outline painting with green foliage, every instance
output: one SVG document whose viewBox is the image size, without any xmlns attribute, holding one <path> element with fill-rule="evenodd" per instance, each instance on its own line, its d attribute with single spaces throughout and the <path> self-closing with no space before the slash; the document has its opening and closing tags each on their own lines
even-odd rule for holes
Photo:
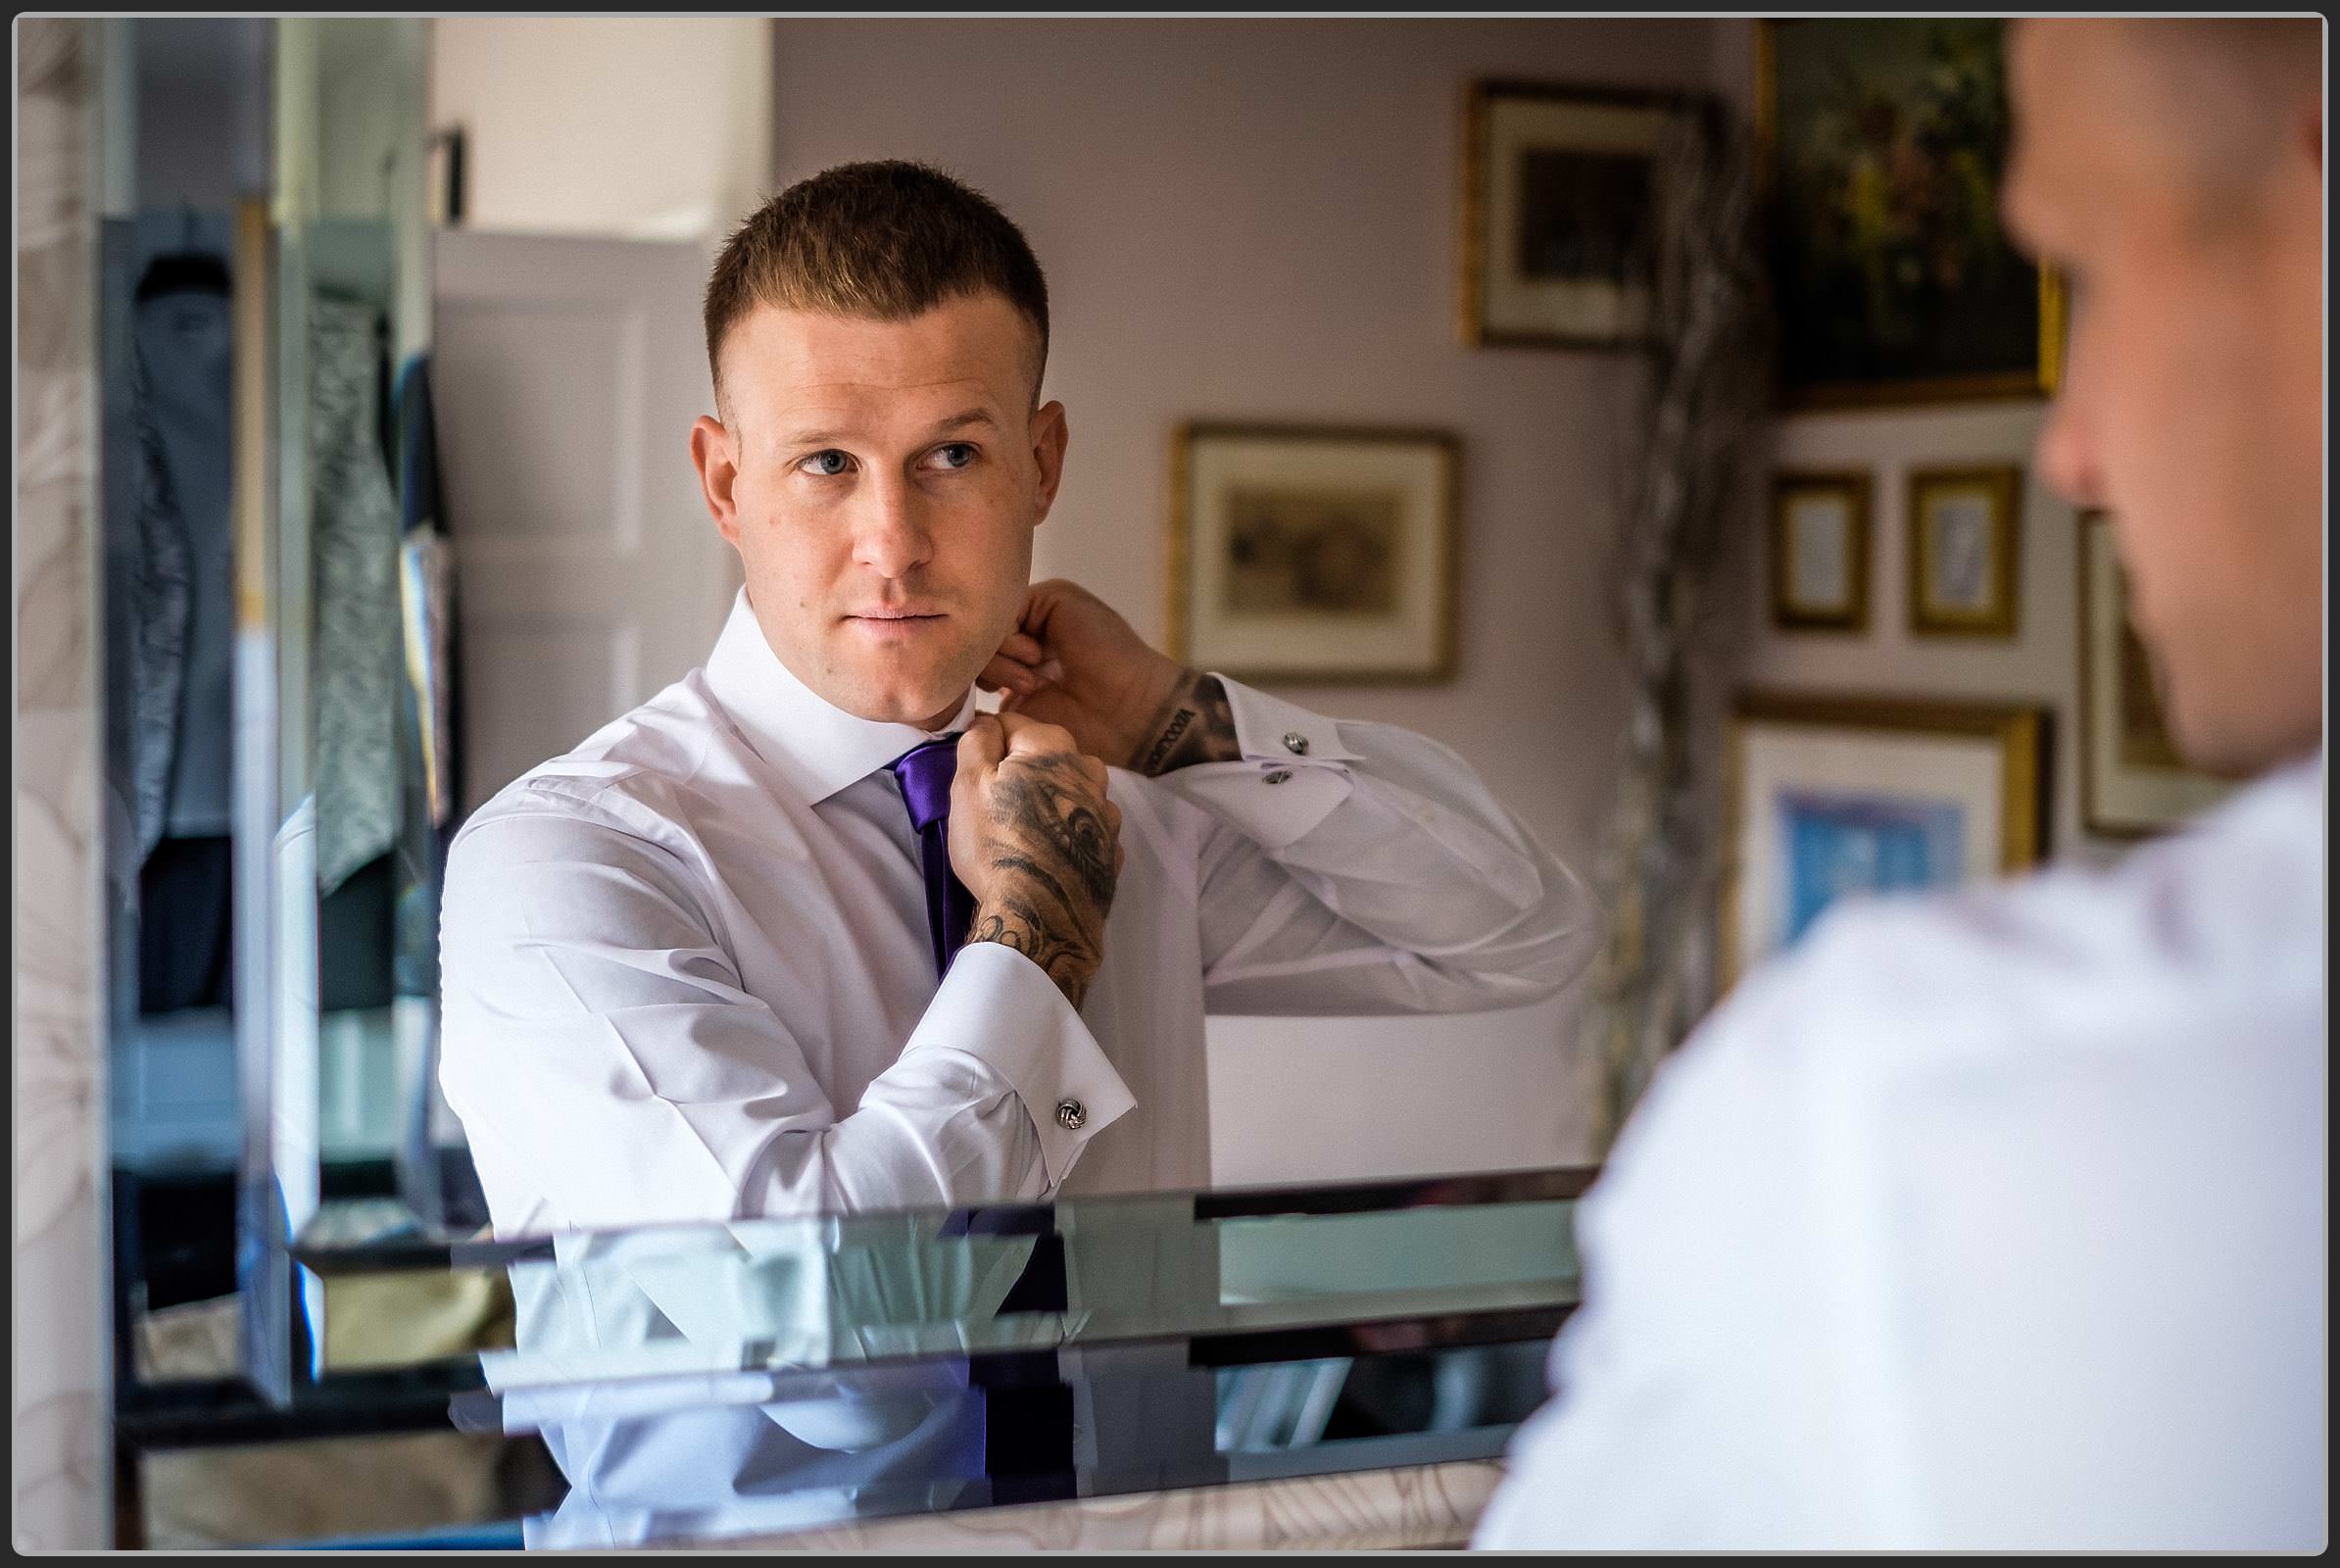
<svg viewBox="0 0 2340 1568">
<path fill-rule="evenodd" d="M 1812 19 L 1769 24 L 1766 90 L 1773 177 L 1772 238 L 1780 378 L 1789 389 L 2018 390 L 2041 374 L 2041 304 L 2038 272 L 2005 238 L 1997 200 L 2011 136 L 2001 21 L 1989 19 Z"/>
</svg>

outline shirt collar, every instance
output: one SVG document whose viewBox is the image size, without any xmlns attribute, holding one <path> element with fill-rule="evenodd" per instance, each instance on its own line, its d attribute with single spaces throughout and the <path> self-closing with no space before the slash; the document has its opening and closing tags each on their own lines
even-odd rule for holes
<svg viewBox="0 0 2340 1568">
<path fill-rule="evenodd" d="M 928 732 L 913 724 L 866 720 L 841 710 L 810 690 L 772 651 L 742 588 L 704 670 L 707 689 L 764 761 L 784 772 L 809 805 L 816 805 L 889 763 L 912 747 L 967 725 L 975 710 L 975 692 L 971 687 L 955 717 L 940 731 Z"/>
</svg>

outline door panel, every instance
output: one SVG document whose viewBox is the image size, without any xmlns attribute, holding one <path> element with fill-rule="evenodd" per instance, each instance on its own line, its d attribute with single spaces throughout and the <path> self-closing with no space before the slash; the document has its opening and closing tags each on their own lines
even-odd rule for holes
<svg viewBox="0 0 2340 1568">
<path fill-rule="evenodd" d="M 712 408 L 699 309 L 708 257 L 699 245 L 441 231 L 436 238 L 434 391 L 449 527 L 456 541 L 463 681 L 463 811 L 469 811 L 527 767 L 561 753 L 705 660 L 739 582 L 736 557 L 720 540 L 703 503 L 687 446 L 692 419 Z"/>
</svg>

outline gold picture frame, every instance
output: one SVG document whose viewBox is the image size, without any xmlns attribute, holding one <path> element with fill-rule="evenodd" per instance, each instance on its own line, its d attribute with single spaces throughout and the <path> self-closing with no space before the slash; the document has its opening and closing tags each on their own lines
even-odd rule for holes
<svg viewBox="0 0 2340 1568">
<path fill-rule="evenodd" d="M 2064 369 L 2069 305 L 2067 281 L 2055 268 L 2034 265 L 2037 331 L 2027 366 L 1994 372 L 1799 378 L 1782 360 L 1778 394 L 1781 407 L 1791 410 L 1879 408 L 1980 401 L 2052 398 L 2060 388 Z M 1772 210 L 1774 238 L 1783 237 L 1788 223 L 1779 177 L 1781 132 L 1779 97 L 1780 25 L 1858 23 L 1917 23 L 1921 18 L 1817 18 L 1757 20 L 1755 35 L 1755 132 L 1764 193 Z M 1790 291 L 1777 277 L 1780 265 L 1775 256 L 1775 287 L 1783 318 L 1795 315 Z M 1967 22 L 1994 20 L 1958 18 L 1922 20 Z"/>
<path fill-rule="evenodd" d="M 1455 676 L 1463 503 L 1462 443 L 1454 432 L 1433 428 L 1269 421 L 1197 420 L 1176 426 L 1171 444 L 1165 650 L 1181 662 L 1261 683 L 1433 684 Z"/>
<path fill-rule="evenodd" d="M 1773 475 L 1769 542 L 1769 575 L 1772 624 L 1783 630 L 1863 633 L 1870 627 L 1869 588 L 1874 481 L 1867 471 L 1783 470 Z M 1841 510 L 1842 544 L 1833 554 L 1841 563 L 1842 591 L 1829 600 L 1804 595 L 1808 573 L 1802 569 L 1819 555 L 1826 560 L 1827 545 L 1806 543 L 1803 528 L 1826 520 L 1812 517 L 1799 526 L 1799 502 L 1836 502 Z"/>
<path fill-rule="evenodd" d="M 1718 973 L 1726 989 L 1751 965 L 1800 934 L 1806 889 L 1793 884 L 1799 870 L 1753 862 L 1779 846 L 1774 810 L 1760 820 L 1748 798 L 1757 787 L 1772 792 L 1763 805 L 1777 808 L 1779 790 L 1806 789 L 1806 808 L 1825 836 L 1831 814 L 1852 833 L 1900 832 L 1905 841 L 1940 846 L 1939 825 L 1958 809 L 1957 865 L 1926 863 L 1927 880 L 1878 886 L 1948 886 L 2037 865 L 2048 851 L 2050 713 L 2035 705 L 1760 691 L 1741 693 L 1729 718 L 1725 775 L 1725 860 L 1717 905 Z M 1965 843 L 1966 816 L 1986 819 L 1996 831 Z M 1798 764 L 1791 747 L 1799 739 L 1812 743 L 1809 763 Z M 1872 796 L 1876 820 L 1862 821 Z"/>
<path fill-rule="evenodd" d="M 2081 825 L 2087 833 L 2111 839 L 2142 839 L 2166 832 L 2223 802 L 2239 785 L 2188 766 L 2169 735 L 2151 654 L 2130 619 L 2125 574 L 2113 540 L 2111 517 L 2102 510 L 2084 509 L 2078 514 L 2079 749 Z"/>
<path fill-rule="evenodd" d="M 1633 211 L 1632 162 L 1647 163 L 1643 181 L 1654 181 L 1654 151 L 1667 117 L 1696 107 L 1690 94 L 1491 76 L 1467 82 L 1462 98 L 1459 149 L 1457 332 L 1465 346 L 1618 351 L 1634 349 L 1647 340 L 1647 290 L 1630 263 L 1622 276 L 1590 271 L 1580 278 L 1528 278 L 1520 267 L 1497 267 L 1498 258 L 1527 244 L 1525 226 L 1531 220 L 1526 177 L 1498 189 L 1494 179 L 1496 143 L 1509 139 L 1495 124 L 1499 113 L 1582 118 L 1584 141 L 1571 147 L 1562 125 L 1548 125 L 1538 144 L 1563 159 L 1581 153 L 1583 164 L 1552 164 L 1559 197 L 1575 201 L 1564 229 L 1574 243 L 1584 244 L 1586 229 L 1611 248 L 1649 236 L 1646 185 Z M 1499 237 L 1490 232 L 1500 214 L 1520 220 Z M 1583 221 L 1587 212 L 1609 220 L 1610 233 Z"/>
<path fill-rule="evenodd" d="M 2019 633 L 2023 472 L 2019 465 L 1977 465 L 1916 468 L 1908 473 L 1905 529 L 1909 631 L 1919 636 L 2011 638 Z M 1954 513 L 1949 508 L 1962 500 L 1987 509 L 1978 530 L 1972 512 Z M 1989 551 L 1987 560 L 1977 563 L 1971 558 L 1977 547 Z"/>
</svg>

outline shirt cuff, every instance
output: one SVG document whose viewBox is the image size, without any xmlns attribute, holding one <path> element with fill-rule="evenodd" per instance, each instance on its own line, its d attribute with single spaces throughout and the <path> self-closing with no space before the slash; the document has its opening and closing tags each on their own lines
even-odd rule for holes
<svg viewBox="0 0 2340 1568">
<path fill-rule="evenodd" d="M 1052 980 L 1024 955 L 999 942 L 971 942 L 957 952 L 938 992 L 906 1045 L 904 1054 L 925 1048 L 956 1051 L 976 1057 L 1004 1079 L 1022 1102 L 1038 1136 L 1050 1194 L 1069 1172 L 1089 1139 L 1135 1107 L 1135 1099 L 1080 1016 Z"/>
<path fill-rule="evenodd" d="M 1293 764 L 1361 760 L 1359 755 L 1344 748 L 1336 720 L 1213 672 L 1228 699 L 1241 748 L 1246 760 Z"/>
<path fill-rule="evenodd" d="M 1336 720 L 1214 673 L 1228 698 L 1243 760 L 1193 765 L 1161 775 L 1161 780 L 1216 813 L 1268 850 L 1279 850 L 1303 837 L 1348 797 L 1355 785 L 1349 762 L 1363 760 L 1343 745 Z"/>
</svg>

